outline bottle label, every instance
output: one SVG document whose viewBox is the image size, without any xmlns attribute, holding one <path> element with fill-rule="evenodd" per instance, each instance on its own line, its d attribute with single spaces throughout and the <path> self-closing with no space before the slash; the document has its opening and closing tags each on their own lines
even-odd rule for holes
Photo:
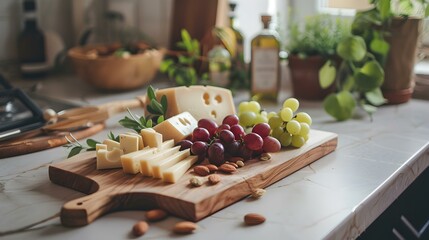
<svg viewBox="0 0 429 240">
<path fill-rule="evenodd" d="M 279 71 L 279 50 L 276 48 L 267 48 L 255 47 L 252 51 L 252 92 L 263 93 L 277 92 L 279 77 L 278 79 Z"/>
</svg>

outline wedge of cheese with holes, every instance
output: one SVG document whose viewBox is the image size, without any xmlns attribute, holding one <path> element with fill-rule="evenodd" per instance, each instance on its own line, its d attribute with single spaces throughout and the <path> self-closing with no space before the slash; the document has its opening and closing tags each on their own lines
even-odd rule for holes
<svg viewBox="0 0 429 240">
<path fill-rule="evenodd" d="M 101 149 L 97 150 L 96 153 L 96 168 L 99 169 L 105 169 L 120 168 L 122 167 L 121 160 L 121 155 L 123 155 L 123 153 L 122 149 L 116 148 L 112 149 L 114 150 Z"/>
<path fill-rule="evenodd" d="M 146 146 L 153 147 L 160 147 L 163 142 L 163 135 L 155 131 L 155 130 L 151 128 L 141 129 L 141 135 L 143 139 L 143 141 Z"/>
<path fill-rule="evenodd" d="M 101 149 L 107 150 L 107 145 L 105 144 L 97 143 L 96 146 L 96 151 L 100 150 Z"/>
<path fill-rule="evenodd" d="M 187 149 L 186 150 L 180 151 L 166 158 L 159 161 L 154 162 L 152 166 L 152 173 L 154 178 L 162 178 L 163 174 L 163 170 L 164 171 L 175 164 L 189 156 L 190 156 L 190 151 L 191 150 Z"/>
<path fill-rule="evenodd" d="M 230 114 L 235 114 L 235 109 L 232 95 L 230 90 L 223 88 L 211 86 L 191 86 L 189 87 L 180 87 L 161 89 L 156 91 L 157 98 L 159 101 L 164 94 L 167 98 L 168 106 L 166 116 L 168 118 L 184 112 L 189 112 L 194 118 L 198 119 L 207 118 L 215 120 L 219 124 L 221 124 L 224 117 Z M 148 104 L 148 98 L 142 99 L 144 101 Z"/>
<path fill-rule="evenodd" d="M 140 160 L 140 173 L 144 175 L 145 176 L 149 176 L 149 177 L 153 176 L 152 170 L 153 164 L 154 163 L 173 155 L 174 154 L 178 152 L 179 152 L 180 146 L 175 146 L 177 147 L 173 147 L 162 150 L 155 154 L 150 156 L 148 156 Z"/>
<path fill-rule="evenodd" d="M 163 172 L 163 178 L 162 178 L 164 182 L 174 183 L 178 181 L 187 171 L 194 164 L 198 161 L 198 156 L 189 156 L 172 166 L 167 169 Z"/>
<path fill-rule="evenodd" d="M 126 133 L 125 134 L 125 135 L 136 136 L 138 137 L 138 144 L 139 150 L 143 149 L 144 148 L 144 144 L 143 139 L 141 135 L 134 132 L 128 132 Z"/>
<path fill-rule="evenodd" d="M 110 139 L 106 139 L 103 141 L 103 145 L 104 143 L 107 147 L 107 151 L 108 149 L 109 151 L 115 149 L 113 148 L 117 148 L 121 149 L 120 143 Z"/>
<path fill-rule="evenodd" d="M 139 136 L 132 135 L 126 134 L 120 134 L 119 137 L 120 143 L 120 147 L 124 152 L 126 154 L 134 152 L 139 150 Z"/>
<path fill-rule="evenodd" d="M 168 140 L 173 139 L 175 143 L 176 143 L 184 139 L 191 134 L 198 124 L 198 121 L 188 112 L 184 112 L 169 118 L 157 125 L 153 129 L 158 132 L 162 134 L 164 140 Z"/>
<path fill-rule="evenodd" d="M 122 166 L 124 173 L 133 174 L 137 174 L 140 170 L 140 160 L 153 155 L 157 153 L 159 149 L 155 148 L 146 147 L 144 149 L 126 154 L 125 154 L 120 157 L 120 161 L 122 164 Z"/>
</svg>

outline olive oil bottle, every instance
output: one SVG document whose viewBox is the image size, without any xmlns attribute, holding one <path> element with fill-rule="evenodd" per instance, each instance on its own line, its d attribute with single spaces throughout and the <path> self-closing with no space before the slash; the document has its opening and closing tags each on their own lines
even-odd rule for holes
<svg viewBox="0 0 429 240">
<path fill-rule="evenodd" d="M 264 100 L 277 101 L 280 85 L 280 61 L 279 56 L 280 46 L 280 42 L 278 38 L 277 33 L 269 28 L 271 20 L 271 16 L 267 15 L 262 15 L 261 20 L 263 24 L 263 29 L 257 36 L 252 39 L 251 44 L 251 92 L 252 100 L 257 100 L 255 101 Z"/>
<path fill-rule="evenodd" d="M 249 86 L 248 72 L 246 64 L 244 58 L 244 37 L 240 29 L 238 20 L 236 16 L 235 11 L 237 4 L 235 3 L 229 3 L 230 11 L 229 15 L 230 23 L 230 27 L 234 33 L 236 40 L 236 52 L 234 56 L 232 56 L 232 60 L 231 77 L 230 75 L 231 83 L 230 87 L 235 88 L 242 88 L 247 89 Z"/>
</svg>

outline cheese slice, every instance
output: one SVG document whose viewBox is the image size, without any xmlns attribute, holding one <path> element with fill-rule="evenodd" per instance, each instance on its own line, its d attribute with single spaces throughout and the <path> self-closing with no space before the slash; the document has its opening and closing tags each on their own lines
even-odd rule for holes
<svg viewBox="0 0 429 240">
<path fill-rule="evenodd" d="M 121 155 L 123 155 L 123 150 L 118 148 L 114 148 L 114 149 L 110 151 L 106 149 L 100 149 L 96 151 L 96 168 L 99 169 L 103 169 L 120 168 L 122 167 L 121 160 Z"/>
<path fill-rule="evenodd" d="M 103 141 L 103 145 L 104 143 L 107 147 L 107 151 L 108 149 L 109 151 L 115 149 L 113 148 L 117 148 L 121 149 L 120 143 L 110 139 L 106 139 Z"/>
<path fill-rule="evenodd" d="M 153 175 L 152 170 L 153 163 L 160 161 L 178 152 L 179 152 L 180 146 L 175 146 L 177 147 L 168 148 L 158 152 L 159 153 L 153 154 L 155 155 L 148 156 L 140 160 L 140 173 L 141 173 L 145 176 L 151 176 Z"/>
<path fill-rule="evenodd" d="M 124 173 L 133 174 L 135 174 L 139 172 L 140 168 L 140 160 L 144 159 L 144 158 L 155 154 L 159 150 L 156 148 L 151 148 L 147 147 L 142 150 L 122 155 L 120 159 Z"/>
<path fill-rule="evenodd" d="M 125 134 L 121 134 L 119 135 L 120 141 L 120 146 L 122 150 L 123 150 L 125 154 L 137 151 L 139 150 L 139 138 L 140 137 L 131 135 Z"/>
<path fill-rule="evenodd" d="M 153 162 L 152 169 L 152 173 L 154 178 L 162 178 L 163 171 L 189 156 L 190 156 L 190 151 L 191 150 L 188 149 L 181 151 L 159 161 Z"/>
<path fill-rule="evenodd" d="M 124 134 L 127 134 L 125 135 L 137 136 L 138 138 L 138 142 L 139 150 L 143 149 L 144 148 L 144 144 L 143 139 L 141 135 L 134 132 L 128 132 Z"/>
<path fill-rule="evenodd" d="M 167 169 L 163 172 L 163 181 L 165 182 L 174 183 L 178 181 L 187 171 L 194 164 L 198 161 L 198 156 L 191 155 L 172 166 Z"/>
<path fill-rule="evenodd" d="M 188 112 L 183 112 L 164 121 L 157 125 L 153 129 L 158 132 L 162 134 L 164 140 L 168 140 L 173 139 L 175 143 L 176 143 L 184 139 L 191 134 L 198 124 L 198 121 Z"/>
<path fill-rule="evenodd" d="M 143 141 L 146 146 L 153 147 L 160 147 L 163 141 L 163 137 L 162 134 L 159 133 L 154 130 L 154 129 L 151 128 L 141 129 L 141 135 L 143 139 Z"/>
<path fill-rule="evenodd" d="M 107 145 L 105 144 L 97 143 L 96 146 L 96 151 L 100 150 L 101 149 L 107 150 Z"/>
<path fill-rule="evenodd" d="M 165 141 L 158 147 L 159 152 L 160 151 L 162 151 L 167 149 L 172 148 L 175 146 L 175 143 L 173 139 Z"/>
<path fill-rule="evenodd" d="M 181 87 L 161 89 L 156 91 L 157 98 L 159 101 L 164 94 L 167 97 L 168 107 L 166 115 L 167 118 L 174 116 L 183 112 L 188 112 L 197 119 L 207 118 L 215 120 L 216 124 L 221 124 L 224 117 L 230 114 L 235 114 L 235 110 L 233 98 L 230 90 L 224 88 L 211 86 L 194 86 L 186 87 Z M 141 100 L 149 104 L 149 98 L 145 98 Z"/>
</svg>

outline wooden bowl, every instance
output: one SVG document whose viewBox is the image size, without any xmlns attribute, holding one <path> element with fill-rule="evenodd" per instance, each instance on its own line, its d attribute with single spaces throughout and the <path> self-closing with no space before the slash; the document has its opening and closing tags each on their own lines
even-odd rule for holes
<svg viewBox="0 0 429 240">
<path fill-rule="evenodd" d="M 78 76 L 93 86 L 99 89 L 119 91 L 135 89 L 149 83 L 153 78 L 157 72 L 164 55 L 164 50 L 148 49 L 142 53 L 134 54 L 123 57 L 113 55 L 103 56 L 97 54 L 97 49 L 106 49 L 102 46 L 86 46 L 84 47 L 74 47 L 68 51 L 68 55 L 71 59 L 75 70 Z"/>
</svg>

